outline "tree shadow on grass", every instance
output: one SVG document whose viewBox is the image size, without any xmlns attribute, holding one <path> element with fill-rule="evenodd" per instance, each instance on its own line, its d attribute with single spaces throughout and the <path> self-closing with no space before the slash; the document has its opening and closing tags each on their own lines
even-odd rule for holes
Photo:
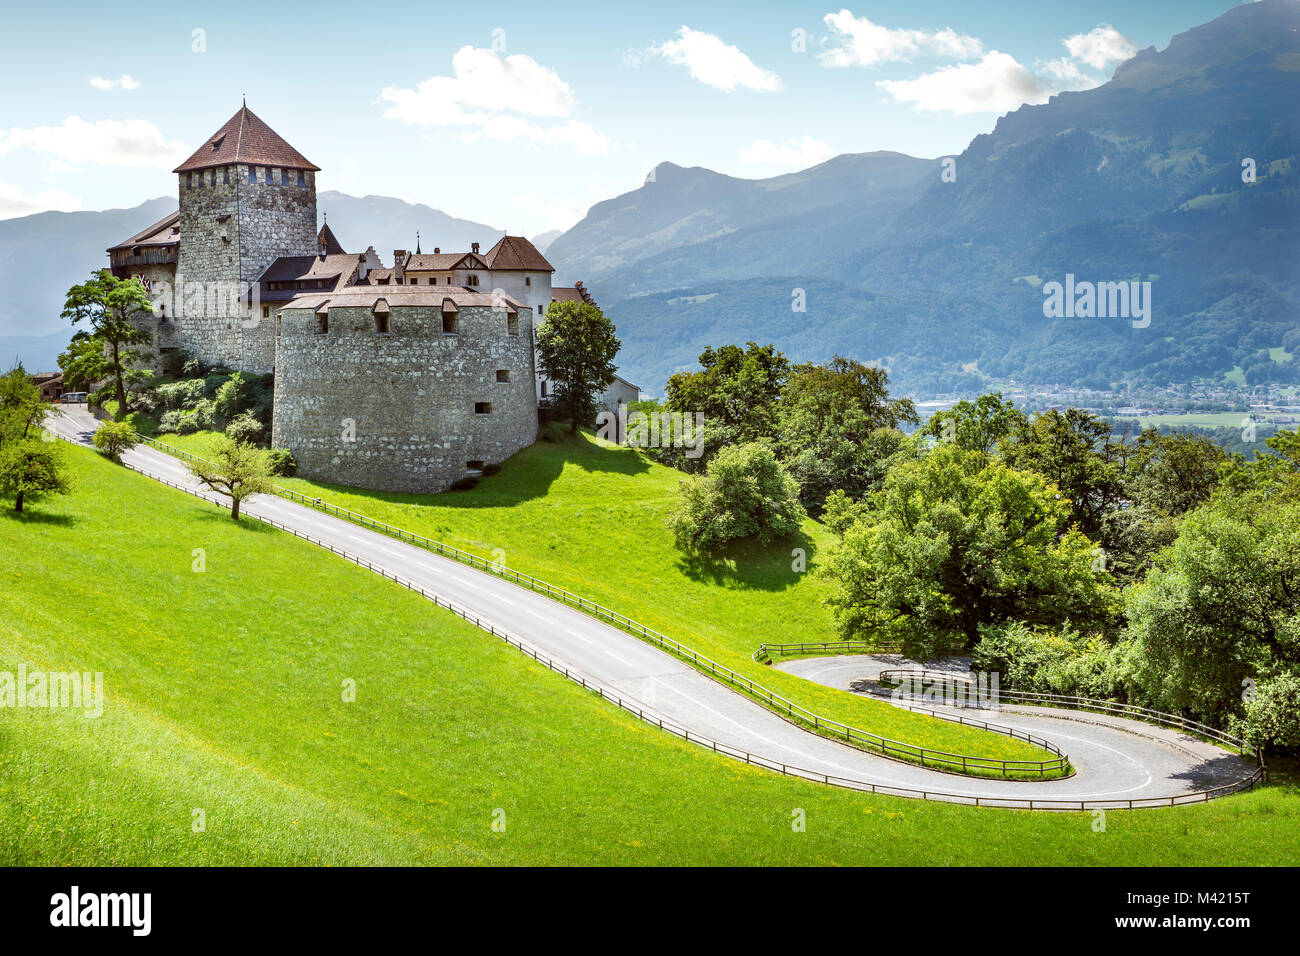
<svg viewBox="0 0 1300 956">
<path fill-rule="evenodd" d="M 32 510 L 28 505 L 23 512 L 15 512 L 10 504 L 0 506 L 0 520 L 5 520 L 24 525 L 46 525 L 67 527 L 76 523 L 76 518 L 66 513 Z"/>
<path fill-rule="evenodd" d="M 200 512 L 198 516 L 198 520 L 228 527 L 237 527 L 243 530 L 261 534 L 270 534 L 282 530 L 246 513 L 242 513 L 237 523 L 231 519 L 229 509 L 208 508 Z"/>
<path fill-rule="evenodd" d="M 782 591 L 798 584 L 807 573 L 816 549 L 815 542 L 803 531 L 798 534 L 764 546 L 753 542 L 736 542 L 721 552 L 707 555 L 679 553 L 677 568 L 692 581 L 743 590 Z M 802 550 L 802 557 L 796 550 Z"/>
</svg>

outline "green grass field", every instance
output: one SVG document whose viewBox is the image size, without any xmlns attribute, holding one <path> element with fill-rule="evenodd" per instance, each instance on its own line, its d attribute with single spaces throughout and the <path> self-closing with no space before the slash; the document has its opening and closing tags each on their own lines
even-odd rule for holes
<svg viewBox="0 0 1300 956">
<path fill-rule="evenodd" d="M 257 864 L 1035 864 L 1292 864 L 1300 851 L 1300 793 L 1289 781 L 1199 807 L 1109 813 L 1102 833 L 1091 814 L 1049 814 L 967 808 L 859 794 L 785 778 L 728 761 L 649 727 L 414 594 L 304 542 L 247 520 L 236 525 L 224 512 L 77 449 L 67 449 L 74 495 L 33 502 L 22 516 L 0 509 L 0 668 L 103 671 L 107 690 L 104 715 L 93 720 L 71 711 L 0 708 L 0 863 L 12 865 Z M 355 679 L 356 701 L 344 704 L 340 687 Z M 806 815 L 806 833 L 791 828 L 797 810 Z M 205 571 L 194 571 L 195 549 L 203 549 Z M 204 832 L 193 832 L 196 809 L 204 812 Z"/>
<path fill-rule="evenodd" d="M 1025 742 L 903 711 L 886 703 L 845 694 L 753 662 L 752 655 L 760 644 L 839 640 L 830 611 L 821 603 L 827 584 L 813 572 L 833 539 L 817 522 L 807 521 L 802 539 L 767 547 L 739 547 L 722 560 L 695 564 L 682 558 L 665 523 L 682 473 L 649 461 L 636 450 L 615 447 L 584 433 L 560 444 L 539 442 L 509 459 L 500 475 L 485 479 L 474 489 L 427 496 L 387 494 L 294 479 L 281 480 L 285 486 L 493 560 L 599 602 L 688 645 L 818 713 L 883 736 L 935 749 L 1001 759 L 1049 760 L 1052 755 Z M 793 571 L 795 547 L 806 552 L 807 571 Z"/>
</svg>

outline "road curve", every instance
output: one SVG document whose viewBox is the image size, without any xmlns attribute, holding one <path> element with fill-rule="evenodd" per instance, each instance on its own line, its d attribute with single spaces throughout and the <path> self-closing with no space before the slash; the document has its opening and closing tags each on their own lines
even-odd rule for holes
<svg viewBox="0 0 1300 956">
<path fill-rule="evenodd" d="M 1078 773 L 1065 780 L 1023 782 L 958 776 L 881 758 L 800 728 L 655 647 L 564 604 L 437 554 L 274 496 L 263 495 L 244 501 L 243 514 L 272 520 L 353 555 L 459 607 L 510 634 L 632 706 L 702 738 L 811 773 L 878 787 L 927 792 L 931 798 L 1009 802 L 1048 801 L 1128 801 L 1175 797 L 1248 778 L 1255 768 L 1249 761 L 1184 735 L 1145 724 L 1066 712 L 1024 714 L 1005 709 L 994 719 L 1049 737 L 1069 753 Z M 855 657 L 793 661 L 781 667 L 817 681 L 846 689 L 883 663 Z M 122 456 L 126 465 L 189 488 L 198 488 L 182 461 L 143 445 Z M 69 406 L 50 421 L 50 430 L 71 441 L 87 446 L 99 423 L 81 407 Z"/>
</svg>

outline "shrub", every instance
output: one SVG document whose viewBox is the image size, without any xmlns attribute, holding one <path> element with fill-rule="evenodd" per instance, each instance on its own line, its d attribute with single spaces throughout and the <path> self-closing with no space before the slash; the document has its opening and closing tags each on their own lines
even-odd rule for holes
<svg viewBox="0 0 1300 956">
<path fill-rule="evenodd" d="M 238 442 L 243 442 L 254 444 L 260 441 L 265 427 L 248 413 L 242 413 L 231 419 L 225 430 L 228 437 Z"/>
<path fill-rule="evenodd" d="M 182 412 L 175 410 L 163 412 L 156 430 L 158 434 L 174 433 L 178 433 L 181 424 Z"/>
<path fill-rule="evenodd" d="M 240 373 L 236 372 L 227 380 L 216 389 L 214 403 L 217 413 L 223 418 L 229 420 L 233 419 L 246 408 L 250 396 L 251 388 L 247 379 Z"/>
<path fill-rule="evenodd" d="M 291 477 L 297 474 L 297 463 L 291 452 L 285 449 L 271 449 L 267 455 L 267 461 L 270 474 L 281 477 Z"/>
<path fill-rule="evenodd" d="M 93 445 L 107 457 L 114 462 L 120 462 L 122 453 L 138 445 L 138 439 L 135 429 L 126 422 L 104 421 L 93 435 Z"/>
<path fill-rule="evenodd" d="M 796 534 L 806 514 L 798 498 L 798 485 L 777 459 L 769 447 L 759 442 L 723 448 L 710 463 L 705 474 L 691 477 L 681 482 L 679 504 L 669 521 L 678 545 L 684 551 L 698 553 L 716 551 L 734 540 L 755 539 L 762 544 Z"/>
<path fill-rule="evenodd" d="M 1270 747 L 1293 752 L 1300 750 L 1300 676 L 1284 671 L 1277 676 L 1260 680 L 1245 703 L 1245 718 L 1232 720 L 1232 729 L 1256 747 Z"/>
<path fill-rule="evenodd" d="M 563 442 L 571 432 L 567 423 L 555 421 L 549 421 L 539 428 L 538 436 L 540 440 L 554 443 Z"/>
</svg>

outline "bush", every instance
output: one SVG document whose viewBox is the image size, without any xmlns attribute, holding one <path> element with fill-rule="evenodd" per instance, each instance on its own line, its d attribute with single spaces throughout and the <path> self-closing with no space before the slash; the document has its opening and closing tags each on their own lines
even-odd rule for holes
<svg viewBox="0 0 1300 956">
<path fill-rule="evenodd" d="M 250 396 L 251 388 L 246 378 L 240 373 L 236 372 L 227 380 L 216 389 L 214 403 L 217 413 L 226 420 L 232 420 L 247 407 Z"/>
<path fill-rule="evenodd" d="M 736 540 L 754 539 L 763 544 L 796 534 L 806 514 L 798 498 L 798 485 L 777 459 L 769 447 L 759 442 L 723 448 L 710 463 L 705 474 L 681 481 L 679 506 L 668 521 L 678 544 L 683 551 L 698 553 L 715 551 Z"/>
<path fill-rule="evenodd" d="M 267 455 L 267 461 L 270 474 L 281 477 L 291 477 L 297 475 L 297 463 L 291 452 L 285 449 L 271 449 Z"/>
<path fill-rule="evenodd" d="M 245 412 L 233 418 L 228 424 L 225 430 L 227 436 L 238 442 L 245 442 L 251 444 L 255 444 L 259 442 L 264 431 L 264 426 L 249 414 Z"/>
<path fill-rule="evenodd" d="M 175 410 L 165 412 L 161 417 L 156 430 L 158 434 L 174 433 L 178 433 L 180 428 L 182 416 L 182 412 Z"/>
<path fill-rule="evenodd" d="M 540 427 L 538 435 L 539 439 L 545 441 L 555 443 L 564 442 L 570 433 L 569 424 L 556 421 L 549 421 Z"/>
<path fill-rule="evenodd" d="M 1232 729 L 1258 748 L 1273 748 L 1294 752 L 1300 749 L 1300 675 L 1284 672 L 1276 676 L 1261 680 L 1245 703 L 1245 718 L 1232 720 Z"/>
<path fill-rule="evenodd" d="M 93 435 L 93 445 L 107 457 L 114 462 L 120 462 L 122 453 L 138 444 L 138 438 L 134 428 L 125 422 L 104 421 Z"/>
</svg>

